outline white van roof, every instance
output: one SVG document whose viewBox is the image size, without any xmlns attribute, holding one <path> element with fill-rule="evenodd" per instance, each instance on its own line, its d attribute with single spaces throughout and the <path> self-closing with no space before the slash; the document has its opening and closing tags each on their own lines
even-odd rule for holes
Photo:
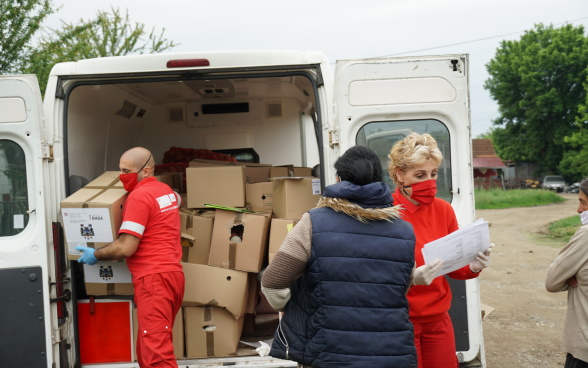
<svg viewBox="0 0 588 368">
<path fill-rule="evenodd" d="M 80 60 L 76 62 L 59 63 L 54 66 L 50 75 L 58 76 L 63 75 L 103 74 L 120 73 L 152 72 L 189 69 L 209 69 L 266 66 L 295 65 L 302 65 L 328 63 L 328 59 L 324 53 L 319 51 L 290 51 L 286 50 L 278 51 L 270 50 L 264 51 L 214 51 L 131 55 Z M 189 59 L 208 60 L 209 66 L 170 67 L 167 66 L 169 61 L 176 60 L 186 60 Z"/>
</svg>

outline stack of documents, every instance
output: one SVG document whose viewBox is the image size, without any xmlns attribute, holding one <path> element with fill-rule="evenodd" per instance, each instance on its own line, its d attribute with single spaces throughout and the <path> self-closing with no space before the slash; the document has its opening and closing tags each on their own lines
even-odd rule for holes
<svg viewBox="0 0 588 368">
<path fill-rule="evenodd" d="M 482 219 L 478 219 L 470 224 L 444 237 L 431 242 L 424 245 L 422 251 L 425 264 L 429 264 L 438 259 L 444 261 L 436 276 L 440 276 L 464 267 L 474 261 L 480 252 L 485 253 L 490 245 L 488 223 Z"/>
</svg>

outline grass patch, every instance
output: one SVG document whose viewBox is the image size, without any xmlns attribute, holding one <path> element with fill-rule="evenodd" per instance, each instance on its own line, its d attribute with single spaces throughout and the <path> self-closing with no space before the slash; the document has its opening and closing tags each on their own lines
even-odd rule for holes
<svg viewBox="0 0 588 368">
<path fill-rule="evenodd" d="M 503 190 L 499 189 L 481 190 L 475 189 L 475 209 L 503 209 L 517 207 L 528 207 L 545 205 L 555 203 L 559 203 L 565 201 L 566 199 L 552 191 L 537 189 L 525 189 Z"/>
<path fill-rule="evenodd" d="M 579 215 L 575 215 L 549 224 L 544 231 L 532 235 L 535 240 L 544 245 L 555 246 L 560 247 L 566 245 L 577 229 L 582 225 Z"/>
<path fill-rule="evenodd" d="M 549 236 L 554 239 L 561 239 L 567 242 L 570 238 L 582 224 L 579 215 L 575 215 L 564 219 L 553 222 L 548 227 Z"/>
</svg>

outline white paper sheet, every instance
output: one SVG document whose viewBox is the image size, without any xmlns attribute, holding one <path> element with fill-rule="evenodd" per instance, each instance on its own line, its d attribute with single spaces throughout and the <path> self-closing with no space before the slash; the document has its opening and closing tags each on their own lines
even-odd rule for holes
<svg viewBox="0 0 588 368">
<path fill-rule="evenodd" d="M 438 259 L 442 260 L 443 264 L 438 272 L 436 276 L 440 276 L 456 270 L 465 266 L 475 260 L 478 254 L 487 250 L 490 242 L 489 237 L 489 230 L 488 223 L 482 219 L 478 219 L 470 224 L 442 238 L 436 240 L 425 245 L 422 250 L 425 264 L 431 263 Z"/>
</svg>

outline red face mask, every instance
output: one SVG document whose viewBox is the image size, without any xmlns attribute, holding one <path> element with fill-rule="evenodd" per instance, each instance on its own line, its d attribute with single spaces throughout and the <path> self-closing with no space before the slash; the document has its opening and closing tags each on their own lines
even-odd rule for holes
<svg viewBox="0 0 588 368">
<path fill-rule="evenodd" d="M 143 169 L 149 162 L 151 158 L 151 154 L 147 161 L 141 168 L 137 173 L 128 173 L 120 174 L 119 176 L 120 180 L 123 184 L 124 189 L 128 192 L 132 192 L 138 183 L 138 172 L 141 172 Z"/>
<path fill-rule="evenodd" d="M 138 182 L 138 173 L 125 173 L 119 175 L 120 180 L 123 184 L 124 189 L 128 192 L 131 192 L 136 186 Z"/>
<path fill-rule="evenodd" d="M 416 183 L 410 186 L 405 186 L 402 188 L 412 188 L 412 193 L 410 197 L 419 203 L 424 204 L 428 204 L 432 203 L 435 197 L 436 193 L 436 179 L 431 179 L 433 180 L 428 180 Z"/>
</svg>

